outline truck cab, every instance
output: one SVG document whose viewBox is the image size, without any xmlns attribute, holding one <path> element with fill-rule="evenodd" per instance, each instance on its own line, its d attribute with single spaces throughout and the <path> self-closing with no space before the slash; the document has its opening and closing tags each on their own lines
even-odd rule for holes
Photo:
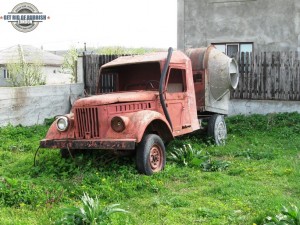
<svg viewBox="0 0 300 225">
<path fill-rule="evenodd" d="M 61 149 L 63 155 L 82 149 L 108 149 L 118 152 L 131 152 L 136 154 L 136 164 L 139 172 L 148 175 L 162 170 L 166 162 L 165 144 L 178 136 L 193 132 L 201 127 L 202 118 L 214 118 L 210 129 L 219 136 L 220 141 L 226 138 L 226 126 L 222 114 L 207 111 L 205 104 L 206 95 L 205 84 L 208 80 L 208 73 L 204 67 L 193 70 L 191 58 L 182 52 L 169 49 L 169 53 L 152 53 L 144 55 L 121 57 L 104 65 L 100 69 L 96 95 L 80 99 L 74 102 L 71 113 L 57 118 L 51 126 L 45 138 L 40 143 L 40 147 Z M 190 56 L 194 57 L 195 52 L 189 52 Z M 205 55 L 206 50 L 200 53 Z M 216 133 L 216 129 L 222 130 Z"/>
</svg>

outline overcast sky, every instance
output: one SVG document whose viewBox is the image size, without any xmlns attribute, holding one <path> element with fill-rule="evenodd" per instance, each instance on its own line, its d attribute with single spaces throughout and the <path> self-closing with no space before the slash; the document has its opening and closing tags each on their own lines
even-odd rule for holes
<svg viewBox="0 0 300 225">
<path fill-rule="evenodd" d="M 83 43 L 86 42 L 88 47 L 118 46 L 129 47 L 146 47 L 165 48 L 172 47 L 176 48 L 177 42 L 177 0 L 76 0 L 53 0 L 49 1 L 41 0 L 26 0 L 26 2 L 32 3 L 39 11 L 51 18 L 41 23 L 40 23 L 36 29 L 28 33 L 23 33 L 15 30 L 11 24 L 3 19 L 0 20 L 0 50 L 18 44 L 27 44 L 39 47 L 43 46 L 44 50 L 52 50 L 69 49 L 73 44 L 77 47 L 83 47 Z M 7 14 L 18 4 L 24 0 L 1 0 L 0 7 L 0 16 Z"/>
</svg>

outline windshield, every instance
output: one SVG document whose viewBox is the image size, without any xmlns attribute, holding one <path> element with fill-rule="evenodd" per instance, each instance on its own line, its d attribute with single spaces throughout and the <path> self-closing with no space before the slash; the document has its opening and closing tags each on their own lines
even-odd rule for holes
<svg viewBox="0 0 300 225">
<path fill-rule="evenodd" d="M 108 68 L 104 68 L 101 72 L 99 79 L 98 90 L 99 93 L 104 93 L 125 91 L 144 90 L 158 90 L 159 86 L 159 82 L 161 74 L 160 64 L 157 62 L 148 63 L 132 64 L 115 66 Z"/>
</svg>

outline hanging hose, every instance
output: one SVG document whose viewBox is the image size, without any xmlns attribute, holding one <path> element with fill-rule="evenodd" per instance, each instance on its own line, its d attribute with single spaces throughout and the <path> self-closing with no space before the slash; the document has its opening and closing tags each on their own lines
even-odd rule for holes
<svg viewBox="0 0 300 225">
<path fill-rule="evenodd" d="M 159 88 L 159 92 L 160 102 L 162 106 L 164 114 L 165 114 L 166 118 L 169 123 L 172 130 L 173 130 L 172 122 L 171 121 L 170 116 L 167 109 L 164 97 L 164 92 L 165 82 L 166 76 L 170 62 L 173 50 L 171 47 L 168 49 L 168 53 L 166 61 L 161 75 Z"/>
<path fill-rule="evenodd" d="M 34 158 L 34 168 L 36 165 L 36 158 L 38 151 L 40 148 L 41 147 L 38 147 L 35 153 Z"/>
</svg>

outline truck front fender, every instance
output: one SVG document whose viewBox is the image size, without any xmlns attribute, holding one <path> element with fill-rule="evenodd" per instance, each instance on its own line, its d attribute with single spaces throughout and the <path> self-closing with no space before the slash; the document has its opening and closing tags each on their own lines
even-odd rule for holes
<svg viewBox="0 0 300 225">
<path fill-rule="evenodd" d="M 136 137 L 138 144 L 142 139 L 143 137 L 145 132 L 153 132 L 158 134 L 163 140 L 168 141 L 171 139 L 173 139 L 172 130 L 168 122 L 163 115 L 158 112 L 149 110 L 144 110 L 136 113 L 132 114 L 130 118 L 131 122 L 131 129 L 135 129 L 136 131 Z"/>
<path fill-rule="evenodd" d="M 158 134 L 163 140 L 168 141 L 173 139 L 171 127 L 165 118 L 161 113 L 155 111 L 149 110 L 144 110 L 130 113 L 126 113 L 117 116 L 128 117 L 128 124 L 125 130 L 119 133 L 113 130 L 110 124 L 109 127 L 104 138 L 116 139 L 120 139 L 127 138 L 135 139 L 138 144 L 141 141 L 145 132 L 150 132 Z M 115 115 L 109 118 L 108 121 L 109 124 L 112 119 Z"/>
<path fill-rule="evenodd" d="M 65 116 L 69 118 L 69 127 L 66 131 L 60 132 L 62 131 L 58 131 L 56 124 L 57 123 L 57 119 L 53 122 L 48 130 L 48 131 L 45 138 L 48 139 L 52 140 L 55 139 L 74 139 L 75 137 L 74 119 L 74 115 L 72 114 L 66 114 Z"/>
</svg>

